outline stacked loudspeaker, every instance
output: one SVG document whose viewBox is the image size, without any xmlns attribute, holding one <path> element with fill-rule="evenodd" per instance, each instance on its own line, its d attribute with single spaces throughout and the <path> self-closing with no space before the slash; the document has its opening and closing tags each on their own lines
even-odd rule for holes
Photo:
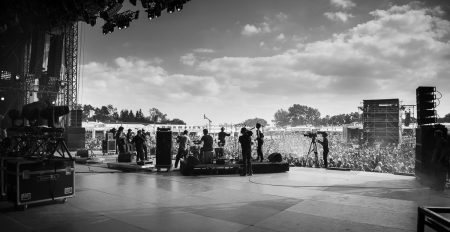
<svg viewBox="0 0 450 232">
<path fill-rule="evenodd" d="M 438 167 L 434 166 L 431 161 L 436 147 L 436 141 L 438 140 L 436 131 L 441 131 L 446 140 L 448 131 L 446 127 L 440 124 L 436 124 L 437 120 L 435 107 L 436 95 L 436 87 L 421 87 L 423 86 L 417 88 L 416 92 L 417 100 L 417 120 L 418 126 L 416 130 L 416 146 L 415 169 L 415 174 L 419 181 L 427 185 L 433 185 L 435 178 L 434 170 Z"/>
<path fill-rule="evenodd" d="M 436 101 L 436 88 L 434 87 L 427 87 L 421 86 L 416 89 L 417 111 L 417 122 L 419 126 L 429 124 L 436 123 L 437 121 L 435 106 L 436 106 L 435 99 Z"/>
<path fill-rule="evenodd" d="M 169 171 L 172 165 L 172 133 L 170 129 L 171 128 L 157 128 L 156 137 L 156 164 L 155 166 L 159 172 L 160 168 L 166 168 L 168 172 Z"/>
</svg>

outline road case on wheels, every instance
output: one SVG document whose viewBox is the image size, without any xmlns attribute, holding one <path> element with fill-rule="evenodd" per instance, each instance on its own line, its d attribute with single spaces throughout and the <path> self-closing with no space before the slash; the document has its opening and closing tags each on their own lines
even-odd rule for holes
<svg viewBox="0 0 450 232">
<path fill-rule="evenodd" d="M 60 157 L 51 157 L 53 158 L 43 160 L 39 159 L 35 159 L 21 158 L 4 160 L 6 171 L 6 185 L 7 199 L 14 203 L 16 207 L 22 207 L 26 209 L 29 203 L 30 204 L 61 199 L 64 203 L 68 197 L 73 197 L 75 192 L 74 185 L 75 180 L 74 163 L 72 159 Z"/>
</svg>

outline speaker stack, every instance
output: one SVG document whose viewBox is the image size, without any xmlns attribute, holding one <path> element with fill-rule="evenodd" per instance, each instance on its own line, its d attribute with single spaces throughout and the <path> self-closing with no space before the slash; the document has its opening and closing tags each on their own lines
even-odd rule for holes
<svg viewBox="0 0 450 232">
<path fill-rule="evenodd" d="M 157 128 L 156 137 L 156 164 L 155 166 L 159 172 L 160 168 L 166 168 L 168 172 L 169 171 L 172 165 L 172 133 L 170 129 L 171 128 Z"/>
<path fill-rule="evenodd" d="M 436 124 L 437 120 L 437 116 L 435 108 L 436 106 L 436 87 L 427 87 L 421 86 L 416 89 L 417 109 L 417 122 L 418 126 L 416 129 L 416 146 L 415 169 L 416 176 L 420 182 L 426 185 L 430 185 L 433 183 L 434 175 L 434 167 L 431 161 L 435 147 L 437 138 L 436 137 L 436 131 L 441 131 L 445 139 L 447 136 L 447 128 L 440 124 Z"/>
</svg>

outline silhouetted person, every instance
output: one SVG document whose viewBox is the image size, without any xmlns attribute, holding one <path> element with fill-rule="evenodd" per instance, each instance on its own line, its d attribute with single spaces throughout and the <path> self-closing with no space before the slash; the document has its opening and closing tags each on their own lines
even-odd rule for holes
<svg viewBox="0 0 450 232">
<path fill-rule="evenodd" d="M 126 144 L 125 139 L 126 141 L 126 137 L 123 131 L 124 129 L 121 125 L 118 130 L 116 134 L 116 143 L 118 148 L 119 154 L 124 153 L 125 153 L 126 147 L 125 149 Z"/>
<path fill-rule="evenodd" d="M 262 148 L 264 141 L 264 134 L 261 132 L 260 127 L 261 129 L 261 125 L 260 123 L 256 123 L 256 128 L 257 128 L 256 132 L 257 150 L 257 161 L 259 158 L 260 162 L 263 162 L 263 155 Z"/>
<path fill-rule="evenodd" d="M 203 147 L 201 148 L 202 154 L 203 152 L 202 158 L 204 163 L 209 163 L 212 158 L 213 150 L 213 138 L 212 136 L 208 134 L 208 130 L 204 128 L 203 133 L 203 137 L 202 135 L 201 140 L 203 143 Z"/>
<path fill-rule="evenodd" d="M 226 142 L 226 136 L 230 136 L 230 134 L 223 131 L 226 129 L 223 127 L 221 129 L 221 132 L 218 133 L 218 138 L 219 142 L 218 143 L 219 147 L 221 147 L 225 146 Z"/>
<path fill-rule="evenodd" d="M 243 175 L 247 175 L 251 176 L 252 174 L 251 155 L 251 146 L 252 142 L 251 140 L 252 132 L 247 130 L 244 126 L 242 129 L 241 127 L 241 136 L 239 136 L 239 141 L 241 144 L 242 151 L 243 165 Z"/>
<path fill-rule="evenodd" d="M 328 159 L 327 159 L 329 151 L 328 143 L 328 139 L 327 138 L 328 134 L 325 132 L 323 132 L 322 135 L 323 139 L 322 141 L 318 140 L 317 141 L 318 143 L 322 145 L 323 149 L 323 153 L 324 167 L 327 168 L 328 166 Z"/>
<path fill-rule="evenodd" d="M 144 139 L 144 147 L 143 145 L 144 153 L 144 159 L 147 160 L 148 160 L 148 153 L 149 147 L 147 146 L 149 138 L 147 133 L 146 133 L 144 129 L 142 129 L 142 136 Z"/>
<path fill-rule="evenodd" d="M 137 164 L 145 162 L 144 159 L 144 148 L 145 140 L 141 130 L 138 130 L 136 136 L 134 136 L 131 142 L 134 143 L 137 155 L 136 160 Z"/>
<path fill-rule="evenodd" d="M 188 135 L 188 131 L 186 130 L 185 130 L 182 135 L 180 135 L 177 139 L 178 144 L 179 142 L 178 152 L 176 158 L 175 165 L 175 169 L 176 167 L 177 169 L 180 158 L 183 157 L 183 159 L 186 159 L 186 155 L 188 154 L 188 146 L 190 143 L 190 139 Z"/>
</svg>

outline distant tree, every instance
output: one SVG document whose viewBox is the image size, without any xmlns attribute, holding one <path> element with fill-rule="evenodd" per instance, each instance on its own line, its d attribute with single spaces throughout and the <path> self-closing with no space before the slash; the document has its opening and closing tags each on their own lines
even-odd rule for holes
<svg viewBox="0 0 450 232">
<path fill-rule="evenodd" d="M 167 121 L 167 114 L 162 113 L 159 109 L 155 108 L 151 108 L 149 111 L 149 118 L 151 122 L 156 123 L 162 123 Z"/>
<path fill-rule="evenodd" d="M 439 119 L 439 122 L 444 123 L 450 123 L 450 113 L 447 114 L 442 118 Z"/>
<path fill-rule="evenodd" d="M 109 111 L 107 107 L 106 106 L 102 106 L 99 108 L 95 108 L 95 116 L 94 114 L 93 119 L 98 121 L 105 122 L 109 121 L 111 116 Z"/>
<path fill-rule="evenodd" d="M 95 109 L 92 105 L 88 104 L 89 105 L 83 105 L 82 108 L 83 112 L 82 110 L 82 120 L 85 121 L 93 118 L 90 117 L 91 114 L 91 111 L 94 111 Z"/>
<path fill-rule="evenodd" d="M 130 110 L 128 116 L 128 122 L 135 122 L 136 120 L 136 118 L 132 110 Z"/>
<path fill-rule="evenodd" d="M 122 110 L 120 111 L 120 115 L 119 119 L 124 122 L 128 122 L 129 120 L 129 113 L 127 109 Z"/>
<path fill-rule="evenodd" d="M 267 125 L 267 121 L 263 119 L 259 118 L 255 117 L 257 118 L 249 119 L 248 119 L 241 123 L 241 124 L 245 125 L 249 127 L 253 127 L 257 124 L 255 123 L 260 123 L 263 127 Z"/>
<path fill-rule="evenodd" d="M 315 124 L 319 121 L 320 117 L 320 113 L 317 109 L 309 107 L 304 105 L 294 104 L 293 106 L 289 107 L 288 111 L 289 113 L 289 117 L 291 121 L 291 125 L 294 126 L 311 124 Z"/>
<path fill-rule="evenodd" d="M 136 122 L 145 122 L 146 120 L 144 114 L 143 114 L 141 109 L 140 108 L 137 112 L 136 110 L 136 116 L 135 114 Z"/>
<path fill-rule="evenodd" d="M 174 118 L 174 119 L 166 121 L 166 123 L 171 124 L 182 125 L 186 125 L 186 124 L 183 120 L 176 118 Z"/>
<path fill-rule="evenodd" d="M 289 112 L 283 109 L 279 109 L 274 115 L 274 119 L 273 122 L 274 122 L 276 126 L 283 127 L 290 125 L 290 123 Z"/>
</svg>

